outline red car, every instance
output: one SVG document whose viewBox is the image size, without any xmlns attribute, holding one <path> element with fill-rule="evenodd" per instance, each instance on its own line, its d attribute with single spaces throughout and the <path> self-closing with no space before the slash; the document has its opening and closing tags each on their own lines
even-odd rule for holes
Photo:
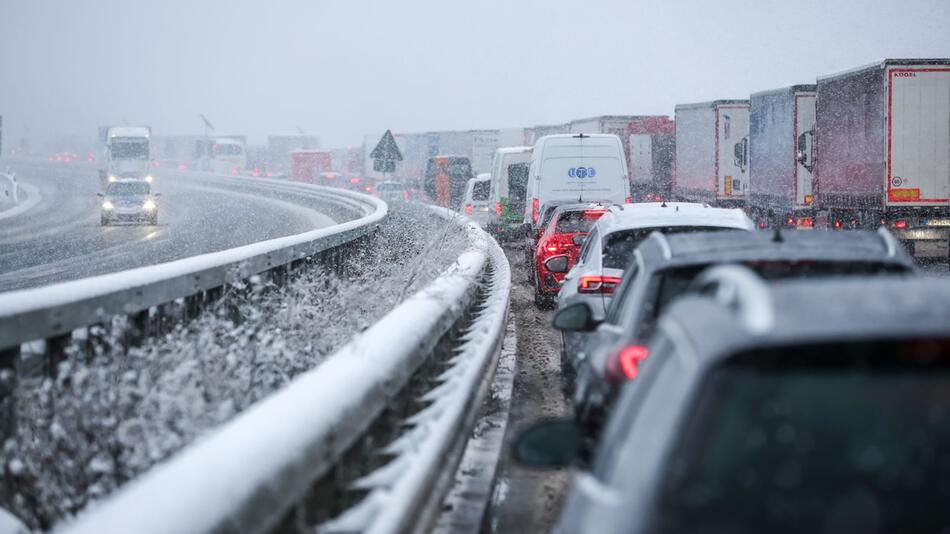
<svg viewBox="0 0 950 534">
<path fill-rule="evenodd" d="M 538 307 L 544 309 L 552 306 L 566 274 L 572 267 L 588 233 L 596 221 L 607 212 L 608 206 L 604 204 L 577 203 L 564 205 L 557 207 L 538 240 L 534 255 L 535 302 Z"/>
</svg>

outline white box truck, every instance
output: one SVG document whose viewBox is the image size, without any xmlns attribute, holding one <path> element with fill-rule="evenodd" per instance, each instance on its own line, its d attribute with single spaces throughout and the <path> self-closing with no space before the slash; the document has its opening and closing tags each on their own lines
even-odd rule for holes
<svg viewBox="0 0 950 534">
<path fill-rule="evenodd" d="M 108 183 L 121 179 L 141 179 L 151 181 L 151 174 L 150 143 L 151 131 L 149 127 L 127 127 L 100 127 L 100 134 L 103 145 L 103 154 L 102 165 L 99 171 L 100 179 L 100 186 L 105 187 Z"/>
<path fill-rule="evenodd" d="M 886 225 L 902 240 L 913 255 L 923 258 L 947 258 L 950 229 L 950 58 L 934 59 L 889 59 L 842 73 L 818 78 L 817 98 L 815 203 L 823 221 L 835 228 L 873 228 Z"/>
<path fill-rule="evenodd" d="M 718 100 L 711 102 L 676 105 L 675 110 L 675 144 L 676 148 L 675 169 L 672 191 L 674 199 L 697 202 L 704 202 L 725 207 L 738 207 L 744 205 L 748 182 L 748 166 L 744 163 L 748 140 L 749 100 Z"/>
</svg>

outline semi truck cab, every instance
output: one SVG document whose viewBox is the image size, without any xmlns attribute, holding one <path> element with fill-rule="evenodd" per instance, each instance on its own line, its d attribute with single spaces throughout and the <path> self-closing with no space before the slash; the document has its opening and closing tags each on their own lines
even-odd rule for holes
<svg viewBox="0 0 950 534">
<path fill-rule="evenodd" d="M 101 185 L 104 187 L 110 183 L 123 179 L 136 179 L 152 181 L 152 177 L 150 173 L 150 127 L 111 127 L 107 129 L 104 150 L 104 161 L 105 167 L 99 171 Z"/>
</svg>

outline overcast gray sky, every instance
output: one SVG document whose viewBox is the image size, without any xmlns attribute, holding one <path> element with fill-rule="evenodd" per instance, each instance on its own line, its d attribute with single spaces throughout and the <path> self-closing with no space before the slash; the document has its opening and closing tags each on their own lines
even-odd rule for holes
<svg viewBox="0 0 950 534">
<path fill-rule="evenodd" d="M 172 0 L 0 0 L 0 112 L 5 118 L 7 148 L 28 125 L 35 142 L 51 134 L 94 134 L 97 124 L 148 124 L 159 134 L 200 133 L 199 112 L 207 115 L 222 133 L 243 133 L 259 143 L 270 133 L 295 133 L 295 125 L 322 137 L 325 145 L 358 144 L 366 132 L 515 127 L 559 122 L 601 114 L 671 114 L 676 103 L 725 98 L 746 98 L 750 92 L 814 80 L 818 76 L 889 57 L 950 57 L 950 0 L 719 0 L 715 1 L 483 0 L 474 1 Z"/>
</svg>

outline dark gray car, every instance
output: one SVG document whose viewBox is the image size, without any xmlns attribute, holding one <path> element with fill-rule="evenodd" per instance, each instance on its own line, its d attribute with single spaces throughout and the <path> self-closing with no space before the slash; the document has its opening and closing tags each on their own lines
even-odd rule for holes
<svg viewBox="0 0 950 534">
<path fill-rule="evenodd" d="M 950 463 L 946 459 L 950 437 L 950 282 L 931 278 L 859 277 L 769 284 L 741 266 L 716 267 L 693 285 L 694 294 L 677 300 L 660 319 L 637 378 L 625 386 L 597 448 L 591 471 L 576 473 L 556 530 L 562 532 L 634 533 L 643 532 L 939 532 L 950 523 Z M 512 451 L 519 460 L 534 465 L 564 465 L 576 454 L 579 430 L 567 419 L 540 423 L 520 434 Z"/>
<path fill-rule="evenodd" d="M 117 221 L 133 221 L 146 222 L 152 225 L 158 225 L 158 198 L 160 194 L 152 192 L 149 183 L 143 180 L 120 180 L 109 184 L 105 192 L 98 194 L 101 198 L 100 207 L 100 220 L 102 227 Z"/>
<path fill-rule="evenodd" d="M 729 263 L 745 265 L 769 281 L 805 278 L 886 274 L 908 274 L 916 272 L 913 261 L 886 230 L 879 232 L 716 232 L 670 235 L 653 234 L 637 248 L 611 303 L 604 322 L 594 320 L 595 316 L 583 302 L 563 308 L 555 316 L 555 327 L 567 331 L 581 331 L 589 334 L 576 351 L 566 349 L 562 359 L 568 390 L 573 390 L 574 405 L 578 418 L 588 423 L 591 437 L 595 436 L 611 403 L 617 384 L 630 379 L 631 371 L 623 366 L 642 355 L 643 350 L 637 346 L 652 333 L 660 314 L 670 302 L 683 293 L 698 273 L 711 266 Z"/>
</svg>

